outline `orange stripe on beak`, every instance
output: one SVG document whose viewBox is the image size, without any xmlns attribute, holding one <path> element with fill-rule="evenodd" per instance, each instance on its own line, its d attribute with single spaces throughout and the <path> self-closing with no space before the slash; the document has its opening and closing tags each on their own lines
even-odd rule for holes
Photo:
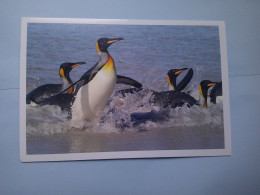
<svg viewBox="0 0 260 195">
<path fill-rule="evenodd" d="M 216 83 L 212 83 L 208 84 L 209 87 L 212 86 L 216 85 Z"/>
<path fill-rule="evenodd" d="M 74 64 L 76 65 L 71 66 L 71 68 L 75 68 L 77 66 L 81 64 Z"/>
<path fill-rule="evenodd" d="M 110 44 L 118 41 L 120 41 L 116 39 L 114 40 L 109 41 L 106 43 Z"/>
<path fill-rule="evenodd" d="M 176 72 L 175 71 L 175 75 L 177 75 L 181 73 L 182 72 L 184 71 L 182 70 L 180 70 Z"/>
</svg>

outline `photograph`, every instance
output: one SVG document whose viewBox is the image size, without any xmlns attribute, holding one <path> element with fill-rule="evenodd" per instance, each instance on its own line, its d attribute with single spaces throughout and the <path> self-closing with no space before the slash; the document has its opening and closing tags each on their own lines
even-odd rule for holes
<svg viewBox="0 0 260 195">
<path fill-rule="evenodd" d="M 225 25 L 224 21 L 184 21 L 162 20 L 130 20 L 51 18 L 22 18 L 21 27 L 20 98 L 20 158 L 22 162 L 113 159 L 186 157 L 231 155 L 230 107 L 229 102 L 228 72 Z"/>
</svg>

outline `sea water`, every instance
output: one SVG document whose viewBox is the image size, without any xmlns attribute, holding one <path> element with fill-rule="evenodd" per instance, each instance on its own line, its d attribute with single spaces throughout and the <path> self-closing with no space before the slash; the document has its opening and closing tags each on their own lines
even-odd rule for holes
<svg viewBox="0 0 260 195">
<path fill-rule="evenodd" d="M 86 61 L 86 65 L 78 66 L 69 73 L 74 83 L 99 60 L 95 48 L 96 41 L 101 37 L 116 38 L 124 38 L 124 40 L 112 44 L 108 49 L 115 62 L 117 74 L 133 78 L 143 85 L 144 90 L 164 91 L 169 89 L 166 76 L 168 71 L 175 68 L 192 68 L 194 72 L 193 78 L 184 91 L 191 93 L 198 93 L 198 87 L 201 80 L 221 81 L 220 47 L 219 42 L 219 32 L 217 26 L 167 26 L 159 25 L 155 26 L 147 25 L 111 25 L 77 24 L 41 24 L 33 23 L 28 25 L 27 49 L 26 93 L 41 85 L 49 83 L 61 83 L 58 73 L 60 63 Z M 98 135 L 111 134 L 121 136 L 121 132 L 148 132 L 152 129 L 172 132 L 176 129 L 183 129 L 179 132 L 195 129 L 214 131 L 218 129 L 219 134 L 223 136 L 223 106 L 221 102 L 206 109 L 197 105 L 190 107 L 186 105 L 180 108 L 163 110 L 149 103 L 149 99 L 152 94 L 148 94 L 140 100 L 138 96 L 130 94 L 124 97 L 114 93 L 109 100 L 101 115 L 100 119 L 93 121 L 87 121 L 83 120 L 75 122 L 71 121 L 69 114 L 63 111 L 57 106 L 50 106 L 26 105 L 26 122 L 27 134 L 35 144 L 33 136 L 37 137 L 47 135 L 56 135 L 71 136 L 71 132 L 90 132 Z M 133 121 L 133 114 L 148 113 L 151 119 L 144 120 L 140 122 Z M 115 92 L 121 89 L 129 88 L 128 85 L 116 84 Z M 185 71 L 177 78 L 177 83 L 186 75 Z M 223 147 L 223 139 L 219 139 L 221 143 L 216 145 Z"/>
</svg>

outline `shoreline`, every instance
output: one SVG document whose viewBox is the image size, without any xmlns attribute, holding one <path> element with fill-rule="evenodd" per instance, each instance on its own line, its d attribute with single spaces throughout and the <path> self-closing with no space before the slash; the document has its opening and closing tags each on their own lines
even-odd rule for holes
<svg viewBox="0 0 260 195">
<path fill-rule="evenodd" d="M 116 133 L 108 133 L 85 131 L 76 131 L 70 130 L 66 133 L 59 133 L 48 135 L 27 134 L 27 154 L 53 154 L 76 153 L 101 152 L 131 151 L 169 150 L 196 149 L 224 149 L 224 128 L 208 126 L 195 127 L 180 127 L 162 128 L 146 130 L 120 132 Z"/>
</svg>

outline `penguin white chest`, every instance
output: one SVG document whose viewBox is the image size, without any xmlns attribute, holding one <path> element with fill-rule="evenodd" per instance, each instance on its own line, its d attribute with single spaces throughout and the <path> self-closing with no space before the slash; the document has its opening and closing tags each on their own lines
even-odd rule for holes
<svg viewBox="0 0 260 195">
<path fill-rule="evenodd" d="M 99 118 L 100 113 L 104 108 L 113 92 L 116 84 L 116 78 L 117 80 L 116 72 L 115 68 L 113 63 L 111 64 L 106 64 L 95 76 L 89 83 L 81 87 L 80 100 L 82 113 L 84 118 L 89 119 Z"/>
</svg>

